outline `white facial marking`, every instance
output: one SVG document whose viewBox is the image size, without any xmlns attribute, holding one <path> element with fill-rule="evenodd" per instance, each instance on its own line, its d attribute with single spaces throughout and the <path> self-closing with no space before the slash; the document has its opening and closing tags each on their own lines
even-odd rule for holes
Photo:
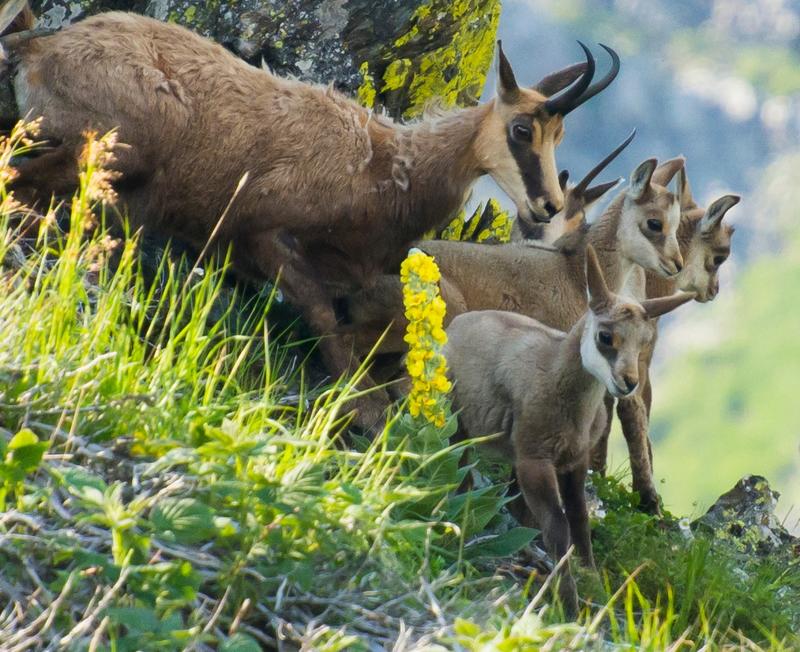
<svg viewBox="0 0 800 652">
<path fill-rule="evenodd" d="M 599 351 L 597 347 L 596 340 L 598 326 L 596 316 L 590 311 L 587 316 L 584 332 L 581 341 L 580 353 L 583 367 L 599 381 L 605 386 L 608 392 L 615 396 L 619 396 L 620 392 L 614 381 L 611 368 L 607 360 Z"/>
</svg>

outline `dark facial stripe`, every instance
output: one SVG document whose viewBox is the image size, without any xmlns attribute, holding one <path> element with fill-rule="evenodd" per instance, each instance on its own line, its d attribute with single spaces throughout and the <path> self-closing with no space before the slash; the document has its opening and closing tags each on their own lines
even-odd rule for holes
<svg viewBox="0 0 800 652">
<path fill-rule="evenodd" d="M 519 141 L 514 139 L 509 125 L 507 132 L 507 141 L 509 148 L 516 162 L 525 186 L 526 191 L 529 197 L 534 199 L 542 196 L 542 174 L 540 156 L 533 152 L 530 142 Z M 533 114 L 521 114 L 516 116 L 513 122 L 520 122 L 530 126 L 533 121 Z"/>
</svg>

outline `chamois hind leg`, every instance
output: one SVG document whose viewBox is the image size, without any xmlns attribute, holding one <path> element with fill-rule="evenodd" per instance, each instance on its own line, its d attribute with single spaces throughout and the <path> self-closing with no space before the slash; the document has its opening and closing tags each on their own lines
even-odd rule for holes
<svg viewBox="0 0 800 652">
<path fill-rule="evenodd" d="M 527 518 L 523 520 L 523 525 L 530 527 L 538 527 L 541 531 L 545 547 L 557 563 L 568 553 L 570 541 L 569 523 L 562 507 L 559 494 L 559 484 L 555 467 L 550 461 L 526 458 L 516 460 L 515 469 L 516 475 L 529 511 Z M 567 563 L 563 568 L 560 579 L 559 596 L 567 616 L 576 616 L 578 609 L 578 599 L 576 586 Z"/>
<path fill-rule="evenodd" d="M 646 407 L 641 395 L 637 394 L 618 401 L 617 412 L 627 444 L 632 475 L 632 484 L 634 491 L 638 492 L 640 497 L 640 509 L 651 514 L 659 514 L 660 510 L 658 493 L 654 486 L 648 434 L 648 420 Z"/>
<path fill-rule="evenodd" d="M 319 347 L 323 361 L 329 372 L 336 378 L 354 370 L 360 363 L 354 352 L 353 335 L 336 334 L 337 321 L 332 298 L 325 288 L 294 238 L 283 229 L 277 229 L 248 235 L 233 240 L 236 258 L 245 258 L 251 265 L 255 264 L 263 275 L 271 279 L 279 278 L 279 284 L 288 301 L 298 308 L 306 321 L 314 332 L 321 337 Z M 357 423 L 366 430 L 371 431 L 382 424 L 385 409 L 390 405 L 385 390 L 376 390 L 357 399 L 356 406 L 358 412 Z M 374 386 L 373 381 L 368 377 L 362 381 L 362 390 Z"/>
<path fill-rule="evenodd" d="M 590 454 L 590 468 L 601 475 L 605 476 L 607 469 L 608 441 L 612 424 L 612 420 L 614 411 L 614 399 L 610 394 L 606 393 L 603 406 L 599 408 L 598 413 L 592 426 L 592 440 L 594 444 Z"/>
<path fill-rule="evenodd" d="M 585 484 L 588 467 L 588 460 L 583 462 L 571 471 L 558 475 L 561 495 L 564 505 L 564 510 L 570 529 L 570 536 L 584 564 L 591 569 L 595 569 L 595 565 L 591 542 L 588 508 L 586 503 Z"/>
</svg>

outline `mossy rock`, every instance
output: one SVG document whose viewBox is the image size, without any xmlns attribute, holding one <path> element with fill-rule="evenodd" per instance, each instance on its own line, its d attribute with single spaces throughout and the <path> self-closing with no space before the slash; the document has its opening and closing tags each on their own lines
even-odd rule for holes
<svg viewBox="0 0 800 652">
<path fill-rule="evenodd" d="M 344 91 L 385 107 L 393 116 L 416 117 L 433 98 L 440 98 L 445 106 L 473 104 L 480 95 L 492 55 L 500 8 L 500 0 L 240 0 L 201 2 L 187 0 L 34 0 L 31 4 L 44 27 L 57 28 L 92 14 L 109 10 L 133 11 L 182 24 L 219 42 L 256 66 L 263 62 L 278 74 L 295 76 L 304 80 L 334 84 Z"/>
</svg>

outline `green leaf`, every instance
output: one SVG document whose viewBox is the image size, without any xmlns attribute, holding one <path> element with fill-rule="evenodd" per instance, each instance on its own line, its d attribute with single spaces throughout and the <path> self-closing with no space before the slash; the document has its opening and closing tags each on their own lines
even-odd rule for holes
<svg viewBox="0 0 800 652">
<path fill-rule="evenodd" d="M 36 434 L 29 429 L 23 429 L 13 436 L 8 445 L 8 450 L 15 450 L 40 443 Z"/>
<path fill-rule="evenodd" d="M 159 502 L 151 512 L 150 519 L 158 534 L 163 537 L 184 544 L 192 544 L 215 537 L 217 531 L 214 522 L 214 512 L 210 507 L 192 498 L 184 498 L 178 499 L 168 498 Z"/>
<path fill-rule="evenodd" d="M 482 537 L 473 544 L 466 544 L 464 551 L 465 557 L 472 559 L 483 557 L 507 557 L 517 552 L 530 543 L 538 532 L 535 528 L 515 527 L 502 534 L 489 537 Z"/>
<path fill-rule="evenodd" d="M 254 638 L 242 633 L 237 633 L 227 639 L 220 645 L 219 650 L 221 652 L 261 652 L 261 648 Z"/>
<path fill-rule="evenodd" d="M 159 631 L 160 627 L 160 620 L 152 609 L 144 608 L 125 607 L 123 608 L 112 608 L 108 610 L 108 615 L 112 622 L 124 626 L 132 633 L 153 633 Z"/>
</svg>

